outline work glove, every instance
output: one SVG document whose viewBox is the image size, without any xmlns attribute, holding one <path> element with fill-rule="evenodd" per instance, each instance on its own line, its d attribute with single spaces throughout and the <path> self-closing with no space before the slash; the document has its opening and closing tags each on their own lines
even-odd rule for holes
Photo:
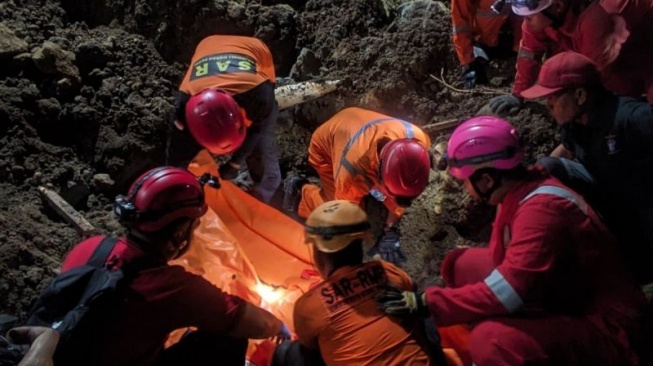
<svg viewBox="0 0 653 366">
<path fill-rule="evenodd" d="M 499 115 L 503 115 L 507 114 L 511 115 L 517 113 L 521 107 L 522 101 L 517 97 L 511 94 L 507 95 L 503 95 L 492 98 L 488 103 L 488 105 L 492 112 Z"/>
<path fill-rule="evenodd" d="M 243 167 L 238 172 L 237 176 L 230 181 L 237 186 L 244 191 L 249 191 L 253 188 L 254 182 L 247 167 Z"/>
<path fill-rule="evenodd" d="M 292 338 L 292 336 L 291 332 L 285 323 L 283 323 L 281 328 L 279 332 L 273 337 L 273 341 L 277 344 L 279 344 Z"/>
<path fill-rule="evenodd" d="M 226 180 L 230 180 L 234 179 L 238 176 L 239 170 L 232 165 L 231 162 L 227 162 L 219 167 L 219 174 L 221 179 Z"/>
<path fill-rule="evenodd" d="M 460 78 L 463 84 L 466 89 L 473 89 L 477 85 L 482 85 L 488 83 L 487 72 L 486 73 L 487 60 L 481 58 L 477 58 L 469 64 L 462 67 L 462 72 Z"/>
<path fill-rule="evenodd" d="M 397 228 L 390 228 L 381 235 L 377 240 L 374 246 L 370 250 L 368 254 L 373 256 L 378 255 L 384 260 L 398 265 L 401 261 L 407 260 L 401 249 L 400 244 L 400 237 Z"/>
<path fill-rule="evenodd" d="M 423 293 L 418 293 L 410 291 L 402 291 L 393 286 L 388 286 L 386 290 L 378 294 L 375 298 L 378 304 L 378 308 L 387 314 L 393 316 L 399 316 L 404 317 L 408 316 L 429 317 L 429 312 L 427 305 L 426 307 L 425 294 Z"/>
</svg>

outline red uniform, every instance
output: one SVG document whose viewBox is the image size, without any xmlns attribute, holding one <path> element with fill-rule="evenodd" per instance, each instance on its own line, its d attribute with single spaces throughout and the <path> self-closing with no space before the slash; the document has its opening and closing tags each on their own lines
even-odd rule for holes
<svg viewBox="0 0 653 366">
<path fill-rule="evenodd" d="M 92 352 L 85 352 L 93 355 L 95 359 L 84 359 L 85 363 L 93 366 L 151 365 L 163 346 L 170 332 L 177 329 L 188 327 L 196 327 L 200 330 L 218 334 L 228 334 L 239 321 L 243 313 L 245 303 L 242 299 L 226 294 L 201 277 L 190 273 L 179 266 L 164 265 L 141 271 L 129 285 L 133 291 L 120 309 L 116 309 L 118 317 L 111 317 L 111 321 L 95 326 L 96 332 L 88 337 L 96 338 Z M 86 263 L 103 237 L 98 236 L 86 240 L 75 246 L 66 258 L 62 266 L 61 273 Z M 144 254 L 126 240 L 120 239 L 106 261 L 113 266 L 119 267 L 126 262 Z"/>
<path fill-rule="evenodd" d="M 541 32 L 533 32 L 524 21 L 522 28 L 522 39 L 517 62 L 517 72 L 512 94 L 518 94 L 535 83 L 544 56 L 566 51 L 574 51 L 582 54 L 593 60 L 597 65 L 607 88 L 616 94 L 637 97 L 646 93 L 649 101 L 653 104 L 653 46 L 653 0 L 601 0 L 591 3 L 579 16 L 569 11 L 563 25 L 559 29 L 548 28 Z"/>
<path fill-rule="evenodd" d="M 644 301 L 642 293 L 627 276 L 620 261 L 614 239 L 592 209 L 577 195 L 554 179 L 541 178 L 521 185 L 508 193 L 499 207 L 488 249 L 456 251 L 448 256 L 443 264 L 443 276 L 451 288 L 430 287 L 426 291 L 426 299 L 431 313 L 438 325 L 480 322 L 472 331 L 470 345 L 473 362 L 479 365 L 505 365 L 531 364 L 581 365 L 633 365 L 638 361 L 630 349 L 629 338 L 637 328 L 639 312 Z"/>
</svg>

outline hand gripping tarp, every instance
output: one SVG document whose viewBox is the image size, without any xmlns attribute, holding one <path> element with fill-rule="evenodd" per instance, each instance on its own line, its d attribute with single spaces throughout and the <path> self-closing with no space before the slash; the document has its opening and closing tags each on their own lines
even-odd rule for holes
<svg viewBox="0 0 653 366">
<path fill-rule="evenodd" d="M 304 239 L 303 227 L 295 221 L 273 208 L 255 199 L 229 182 L 223 180 L 219 189 L 205 188 L 206 198 L 209 209 L 206 215 L 201 218 L 199 226 L 194 233 L 193 244 L 185 255 L 171 263 L 183 266 L 189 271 L 202 276 L 218 287 L 229 293 L 240 297 L 271 312 L 294 330 L 292 311 L 294 303 L 311 285 L 321 280 L 313 268 Z M 451 365 L 464 365 L 453 348 L 458 346 L 466 352 L 465 340 L 459 337 L 467 332 L 453 327 L 442 334 L 443 344 L 453 349 L 445 349 Z M 274 346 L 268 341 L 250 342 L 248 357 L 255 366 L 266 366 L 269 362 Z M 213 159 L 206 151 L 201 151 L 187 168 L 198 177 L 206 172 L 218 176 L 217 165 Z M 181 330 L 170 336 L 169 344 L 176 342 L 185 330 Z"/>
</svg>

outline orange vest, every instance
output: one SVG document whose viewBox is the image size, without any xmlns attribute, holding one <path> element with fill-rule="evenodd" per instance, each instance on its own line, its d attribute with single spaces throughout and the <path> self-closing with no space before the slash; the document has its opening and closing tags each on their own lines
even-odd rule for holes
<svg viewBox="0 0 653 366">
<path fill-rule="evenodd" d="M 270 51 L 264 43 L 256 38 L 237 36 L 229 36 L 215 35 L 207 37 L 200 42 L 197 47 L 185 76 L 180 86 L 179 90 L 192 96 L 208 88 L 218 88 L 227 90 L 232 95 L 243 93 L 269 80 L 274 83 L 276 79 L 273 60 Z"/>
<path fill-rule="evenodd" d="M 417 126 L 403 120 L 360 108 L 352 107 L 340 111 L 316 130 L 312 136 L 309 151 L 309 163 L 314 166 L 318 166 L 324 162 L 329 162 L 333 168 L 333 176 L 335 183 L 335 199 L 344 199 L 359 203 L 363 197 L 369 194 L 371 189 L 382 186 L 379 180 L 379 159 L 377 151 L 377 143 L 384 138 L 392 140 L 407 138 L 413 138 L 419 141 L 428 150 L 431 143 L 429 136 Z M 404 211 L 391 199 L 386 199 L 384 203 L 388 209 L 400 215 Z"/>
<path fill-rule="evenodd" d="M 319 348 L 326 365 L 430 365 L 426 352 L 417 341 L 417 333 L 418 325 L 416 321 L 398 321 L 379 310 L 378 305 L 374 297 L 384 289 L 384 285 L 389 282 L 406 291 L 413 291 L 413 285 L 409 277 L 404 271 L 385 261 L 372 261 L 364 264 L 339 268 L 326 280 L 304 294 L 295 302 L 294 315 L 295 330 L 301 343 L 310 348 Z"/>
</svg>

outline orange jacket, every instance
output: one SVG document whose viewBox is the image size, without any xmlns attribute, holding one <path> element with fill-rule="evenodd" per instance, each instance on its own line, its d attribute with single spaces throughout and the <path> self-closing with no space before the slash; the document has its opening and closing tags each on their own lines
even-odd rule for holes
<svg viewBox="0 0 653 366">
<path fill-rule="evenodd" d="M 513 94 L 517 95 L 535 83 L 544 55 L 549 56 L 564 51 L 573 51 L 581 53 L 594 61 L 602 75 L 605 86 L 613 92 L 622 95 L 637 97 L 644 93 L 648 92 L 649 102 L 653 102 L 653 74 L 651 67 L 653 60 L 653 2 L 649 0 L 600 0 L 592 3 L 577 16 L 570 11 L 561 27 L 556 29 L 550 27 L 541 32 L 533 32 L 524 21 L 522 29 L 523 34 L 517 61 L 517 72 L 513 88 Z"/>
<path fill-rule="evenodd" d="M 461 65 L 468 65 L 474 60 L 473 49 L 474 41 L 492 47 L 497 46 L 499 39 L 499 33 L 503 25 L 509 18 L 510 10 L 508 5 L 505 6 L 505 11 L 500 14 L 495 13 L 491 7 L 495 0 L 451 0 L 451 15 L 453 30 L 453 41 L 456 52 Z M 519 43 L 520 32 L 518 30 L 515 35 L 516 40 L 515 45 Z M 515 19 L 521 18 L 514 16 Z"/>
<path fill-rule="evenodd" d="M 417 322 L 399 322 L 380 311 L 374 298 L 378 293 L 384 290 L 384 284 L 390 282 L 403 291 L 414 291 L 410 277 L 403 271 L 386 261 L 373 261 L 357 266 L 340 267 L 326 280 L 302 295 L 295 303 L 294 314 L 295 329 L 301 343 L 307 347 L 314 349 L 319 348 L 326 365 L 429 365 L 427 353 L 417 342 Z"/>
<path fill-rule="evenodd" d="M 309 162 L 316 170 L 322 174 L 326 172 L 333 175 L 335 195 L 334 199 L 344 199 L 359 203 L 373 188 L 381 190 L 381 183 L 379 179 L 379 159 L 377 151 L 378 143 L 383 139 L 416 138 L 426 149 L 430 148 L 431 141 L 427 134 L 417 126 L 405 121 L 361 108 L 352 107 L 342 110 L 322 125 L 313 133 L 309 147 Z M 391 212 L 401 215 L 403 211 L 392 198 L 386 197 L 384 203 Z"/>
<path fill-rule="evenodd" d="M 219 88 L 227 90 L 232 95 L 243 93 L 259 85 L 268 80 L 274 83 L 276 79 L 271 52 L 263 42 L 255 38 L 239 36 L 231 36 L 215 35 L 204 38 L 198 45 L 194 54 L 189 68 L 180 86 L 179 90 L 192 96 L 208 88 Z"/>
</svg>

